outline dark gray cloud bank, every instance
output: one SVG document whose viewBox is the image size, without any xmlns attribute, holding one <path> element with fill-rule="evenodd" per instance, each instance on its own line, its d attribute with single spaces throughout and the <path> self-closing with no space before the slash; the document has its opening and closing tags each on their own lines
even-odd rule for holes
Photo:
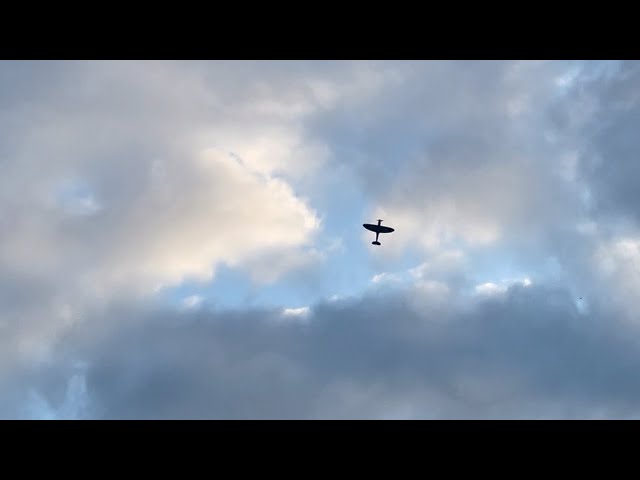
<svg viewBox="0 0 640 480">
<path fill-rule="evenodd" d="M 413 303 L 410 292 L 372 293 L 360 298 L 320 303 L 304 319 L 284 317 L 280 311 L 189 312 L 145 311 L 128 307 L 107 311 L 97 320 L 103 327 L 80 328 L 60 341 L 52 364 L 26 372 L 24 384 L 16 387 L 30 411 L 12 411 L 11 416 L 41 415 L 102 418 L 583 418 L 632 417 L 638 416 L 640 351 L 638 339 L 618 331 L 604 312 L 580 313 L 566 291 L 533 286 L 512 286 L 501 299 L 471 299 L 428 312 Z"/>
</svg>

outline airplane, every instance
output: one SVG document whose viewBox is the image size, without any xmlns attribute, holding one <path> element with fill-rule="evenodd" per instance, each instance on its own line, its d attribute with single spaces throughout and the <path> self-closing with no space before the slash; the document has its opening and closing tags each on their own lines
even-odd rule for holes
<svg viewBox="0 0 640 480">
<path fill-rule="evenodd" d="M 370 224 L 363 224 L 363 227 L 367 229 L 376 233 L 376 240 L 371 244 L 378 245 L 382 244 L 378 241 L 378 237 L 380 233 L 390 233 L 394 231 L 394 229 L 390 227 L 382 226 L 381 225 L 382 220 L 378 219 L 378 225 Z"/>
</svg>

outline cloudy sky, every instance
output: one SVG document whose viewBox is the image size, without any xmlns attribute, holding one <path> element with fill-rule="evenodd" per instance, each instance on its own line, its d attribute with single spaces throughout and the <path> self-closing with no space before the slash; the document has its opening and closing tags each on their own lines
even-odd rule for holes
<svg viewBox="0 0 640 480">
<path fill-rule="evenodd" d="M 609 61 L 197 61 L 2 62 L 0 69 L 0 418 L 34 419 L 397 418 L 640 418 L 640 134 L 640 63 Z M 361 227 L 379 218 L 397 230 L 372 246 L 373 235 Z"/>
</svg>

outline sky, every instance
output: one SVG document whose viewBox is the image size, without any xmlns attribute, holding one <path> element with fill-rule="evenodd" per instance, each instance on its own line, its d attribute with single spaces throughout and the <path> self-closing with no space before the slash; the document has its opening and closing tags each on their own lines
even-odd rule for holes
<svg viewBox="0 0 640 480">
<path fill-rule="evenodd" d="M 636 188 L 640 173 L 640 63 L 633 61 L 0 61 L 0 419 L 563 419 L 640 418 L 640 189 Z M 375 235 L 361 227 L 380 219 L 396 230 L 372 246 Z"/>
</svg>

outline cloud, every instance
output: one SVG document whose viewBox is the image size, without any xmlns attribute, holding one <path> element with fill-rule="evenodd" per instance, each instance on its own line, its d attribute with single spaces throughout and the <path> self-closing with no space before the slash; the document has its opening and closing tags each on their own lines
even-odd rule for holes
<svg viewBox="0 0 640 480">
<path fill-rule="evenodd" d="M 285 181 L 264 176 L 227 154 L 189 144 L 184 131 L 173 132 L 171 143 L 166 141 L 161 131 L 166 127 L 158 120 L 155 125 L 146 124 L 136 145 L 131 145 L 131 134 L 112 131 L 107 134 L 112 143 L 108 153 L 93 147 L 81 157 L 75 154 L 77 144 L 58 141 L 58 147 L 64 150 L 65 160 L 48 179 L 45 175 L 51 161 L 41 153 L 49 148 L 49 138 L 37 134 L 34 143 L 38 146 L 21 145 L 35 169 L 42 162 L 45 171 L 24 183 L 24 192 L 31 192 L 40 186 L 45 192 L 66 181 L 65 174 L 81 178 L 91 197 L 102 209 L 89 218 L 66 219 L 46 205 L 38 206 L 36 198 L 25 198 L 23 193 L 16 201 L 30 203 L 21 210 L 8 212 L 6 222 L 12 235 L 0 244 L 2 259 L 15 268 L 29 271 L 45 263 L 49 270 L 67 268 L 71 264 L 81 273 L 89 274 L 103 282 L 128 280 L 148 285 L 152 282 L 176 283 L 189 276 L 204 278 L 212 274 L 216 263 L 223 261 L 236 265 L 262 249 L 291 248 L 304 244 L 318 225 L 315 215 Z M 81 113 L 60 118 L 55 127 L 47 125 L 43 128 L 68 128 L 81 139 L 100 129 Z M 131 133 L 140 128 L 127 117 L 126 111 L 111 114 L 122 114 L 122 124 L 129 123 Z M 134 84 L 129 93 L 126 89 L 117 100 L 124 101 L 137 93 Z M 15 168 L 29 169 L 28 165 L 19 164 L 17 155 Z M 170 105 L 162 118 L 172 119 Z M 181 141 L 186 143 L 177 147 L 171 144 Z M 14 172 L 13 181 L 20 177 Z"/>
<path fill-rule="evenodd" d="M 371 280 L 371 282 L 376 283 L 396 282 L 400 280 L 400 277 L 396 275 L 386 272 L 382 272 L 382 273 L 374 275 Z"/>
<path fill-rule="evenodd" d="M 569 292 L 546 287 L 513 285 L 502 296 L 477 300 L 471 310 L 451 304 L 434 322 L 427 311 L 410 306 L 411 291 L 338 302 L 319 303 L 309 308 L 288 310 L 291 316 L 313 314 L 308 322 L 280 322 L 276 329 L 271 321 L 281 313 L 272 310 L 176 312 L 120 310 L 129 319 L 118 328 L 104 329 L 100 335 L 85 326 L 58 344 L 56 362 L 31 373 L 40 401 L 41 416 L 70 417 L 83 410 L 99 418 L 565 418 L 588 418 L 602 415 L 619 418 L 637 417 L 640 389 L 632 379 L 640 363 L 636 341 L 622 332 L 610 329 L 607 316 L 600 313 L 579 314 Z M 43 379 L 68 377 L 66 393 L 57 394 Z M 86 365 L 80 374 L 71 360 L 81 358 Z M 104 312 L 108 319 L 114 312 Z"/>
<path fill-rule="evenodd" d="M 458 273 L 465 267 L 466 260 L 464 252 L 460 250 L 443 250 L 428 257 L 428 260 L 415 267 L 409 269 L 409 273 L 413 278 L 418 279 L 430 277 L 436 277 L 449 276 Z"/>
<path fill-rule="evenodd" d="M 196 308 L 200 306 L 204 300 L 202 296 L 198 295 L 193 295 L 186 297 L 183 301 L 183 306 L 186 308 Z"/>
<path fill-rule="evenodd" d="M 262 70 L 259 64 L 243 64 L 234 69 L 220 63 L 156 62 L 5 62 L 0 66 L 1 106 L 3 174 L 0 183 L 0 284 L 20 282 L 27 301 L 4 313 L 8 342 L 36 351 L 75 321 L 86 321 L 85 309 L 116 298 L 153 295 L 159 288 L 189 280 L 211 280 L 220 264 L 243 269 L 259 277 L 268 256 L 269 274 L 265 281 L 274 281 L 291 269 L 302 268 L 314 261 L 307 259 L 320 225 L 318 215 L 289 180 L 321 166 L 326 152 L 311 140 L 307 141 L 298 121 L 332 96 L 317 85 L 311 98 L 296 89 L 282 90 L 288 81 L 276 70 L 259 78 L 248 73 Z M 270 108 L 252 109 L 268 96 Z M 307 102 L 298 113 L 295 106 L 303 100 Z"/>
<path fill-rule="evenodd" d="M 301 316 L 308 315 L 309 313 L 309 307 L 300 307 L 298 308 L 288 308 L 284 309 L 283 314 L 286 316 Z"/>
<path fill-rule="evenodd" d="M 494 283 L 489 282 L 475 286 L 475 290 L 478 294 L 485 295 L 495 295 L 505 293 L 508 289 L 504 286 L 497 285 Z"/>
<path fill-rule="evenodd" d="M 640 74 L 640 64 L 636 61 L 615 62 L 615 75 L 609 71 L 584 79 L 581 83 L 582 88 L 574 93 L 574 103 L 579 104 L 590 100 L 592 113 L 574 128 L 575 134 L 583 136 L 585 145 L 579 158 L 581 177 L 588 183 L 592 209 L 601 217 L 627 217 L 637 223 L 639 216 L 637 192 L 633 180 L 638 174 L 636 156 L 639 144 L 633 128 L 640 117 L 640 101 L 636 87 Z"/>
<path fill-rule="evenodd" d="M 385 189 L 373 189 L 379 218 L 392 218 L 397 229 L 406 233 L 395 247 L 404 248 L 409 241 L 430 249 L 459 245 L 471 248 L 479 248 L 496 245 L 506 241 L 525 245 L 537 242 L 552 229 L 561 229 L 568 218 L 579 215 L 580 205 L 574 193 L 576 185 L 562 177 L 556 166 L 558 158 L 568 154 L 569 147 L 545 141 L 543 134 L 547 128 L 547 118 L 558 100 L 554 84 L 548 81 L 559 68 L 552 63 L 532 64 L 524 62 L 514 64 L 500 63 L 477 69 L 477 73 L 462 86 L 462 70 L 477 65 L 462 63 L 444 64 L 439 67 L 457 81 L 439 84 L 433 82 L 428 89 L 420 90 L 417 97 L 412 82 L 423 76 L 407 77 L 405 92 L 413 97 L 415 107 L 408 106 L 404 114 L 424 136 L 425 140 L 411 151 L 399 153 L 397 174 L 393 175 Z M 453 111 L 459 115 L 456 122 L 438 121 L 450 117 Z M 428 75 L 429 66 L 424 66 L 424 75 Z M 440 102 L 435 98 L 446 98 L 446 102 Z M 427 112 L 422 105 L 430 105 Z M 514 112 L 514 102 L 519 106 Z"/>
</svg>

